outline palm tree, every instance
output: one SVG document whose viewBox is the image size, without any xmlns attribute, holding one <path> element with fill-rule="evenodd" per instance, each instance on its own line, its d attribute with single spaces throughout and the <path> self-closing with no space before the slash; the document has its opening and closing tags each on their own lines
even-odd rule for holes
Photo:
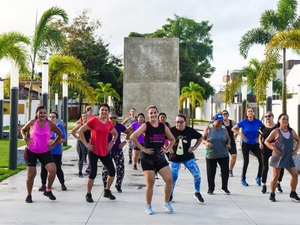
<svg viewBox="0 0 300 225">
<path fill-rule="evenodd" d="M 100 88 L 96 88 L 95 92 L 97 97 L 96 98 L 98 102 L 101 102 L 106 103 L 108 98 L 108 96 L 110 96 L 118 100 L 119 102 L 120 98 L 120 97 L 116 90 L 113 88 L 111 83 L 108 83 L 104 84 L 103 82 L 99 82 L 97 83 Z"/>
<path fill-rule="evenodd" d="M 200 107 L 202 106 L 204 101 L 204 97 L 205 89 L 198 84 L 190 81 L 189 86 L 184 87 L 181 89 L 180 102 L 179 101 L 180 108 L 182 111 L 184 100 L 185 102 L 188 98 L 189 99 L 192 111 L 191 113 L 192 123 L 192 128 L 194 125 L 194 114 L 197 103 Z"/>
<path fill-rule="evenodd" d="M 87 82 L 82 79 L 82 76 L 84 69 L 81 61 L 71 56 L 53 55 L 49 60 L 49 87 L 52 91 L 56 87 L 61 87 L 63 74 L 68 74 L 68 86 L 75 89 L 84 95 L 88 102 L 94 102 L 95 100 L 94 90 Z"/>
<path fill-rule="evenodd" d="M 60 49 L 63 45 L 63 41 L 64 39 L 62 34 L 58 27 L 53 24 L 53 20 L 57 17 L 61 18 L 65 24 L 68 22 L 68 17 L 66 13 L 63 9 L 56 7 L 51 7 L 42 14 L 42 16 L 36 26 L 31 45 L 31 49 L 32 53 L 31 58 L 31 71 L 30 84 L 28 100 L 28 109 L 29 111 L 28 116 L 29 116 L 28 120 L 30 119 L 31 111 L 32 89 L 32 84 L 35 72 L 35 65 L 37 58 L 43 59 L 45 56 L 45 52 L 48 48 L 55 49 Z"/>
<path fill-rule="evenodd" d="M 28 56 L 24 44 L 29 46 L 30 42 L 29 38 L 20 33 L 16 32 L 7 32 L 9 33 L 4 33 L 0 35 L 0 60 L 5 58 L 8 59 L 13 59 L 19 66 L 21 70 L 26 70 L 27 66 L 27 60 Z"/>
<path fill-rule="evenodd" d="M 300 20 L 297 14 L 297 0 L 279 0 L 277 7 L 277 11 L 271 10 L 267 10 L 261 15 L 260 21 L 261 27 L 250 30 L 245 33 L 242 37 L 240 43 L 240 54 L 246 58 L 250 47 L 254 44 L 260 44 L 267 45 L 274 36 L 279 32 L 293 28 L 300 28 Z M 283 66 L 282 103 L 282 112 L 286 113 L 286 71 L 285 67 L 286 49 L 282 47 L 283 53 Z M 270 67 L 265 67 L 263 71 L 264 72 Z M 268 76 L 268 74 L 262 74 L 264 77 Z M 274 54 L 272 57 L 278 58 Z"/>
</svg>

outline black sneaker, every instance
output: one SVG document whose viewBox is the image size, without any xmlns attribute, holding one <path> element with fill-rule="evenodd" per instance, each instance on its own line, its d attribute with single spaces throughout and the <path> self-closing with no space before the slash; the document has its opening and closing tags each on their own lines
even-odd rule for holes
<svg viewBox="0 0 300 225">
<path fill-rule="evenodd" d="M 263 184 L 261 192 L 264 193 L 268 192 L 267 191 L 267 187 L 264 185 Z"/>
<path fill-rule="evenodd" d="M 277 190 L 282 193 L 283 191 L 279 182 L 277 185 Z"/>
<path fill-rule="evenodd" d="M 86 201 L 90 203 L 94 202 L 93 201 L 91 193 L 87 193 L 86 196 Z"/>
<path fill-rule="evenodd" d="M 61 188 L 62 191 L 67 191 L 67 188 L 64 183 L 63 185 L 62 183 Z"/>
<path fill-rule="evenodd" d="M 122 191 L 121 187 L 117 186 L 114 187 L 117 189 L 118 193 L 122 193 Z"/>
<path fill-rule="evenodd" d="M 294 199 L 293 200 L 293 201 L 300 202 L 300 199 L 295 191 L 294 191 L 290 193 L 290 198 Z"/>
<path fill-rule="evenodd" d="M 32 198 L 32 196 L 31 195 L 27 195 L 26 199 L 24 200 L 28 203 L 33 203 Z"/>
<path fill-rule="evenodd" d="M 134 165 L 133 168 L 133 170 L 137 170 L 137 165 Z"/>
<path fill-rule="evenodd" d="M 79 172 L 78 175 L 80 178 L 83 178 L 83 176 L 82 172 Z"/>
<path fill-rule="evenodd" d="M 212 195 L 213 194 L 213 190 L 210 190 L 210 188 L 207 192 L 207 194 Z"/>
<path fill-rule="evenodd" d="M 105 188 L 103 197 L 109 198 L 110 200 L 114 200 L 117 198 L 113 195 L 112 195 L 111 191 L 106 189 Z"/>
<path fill-rule="evenodd" d="M 275 202 L 276 202 L 275 195 L 275 193 L 271 193 L 269 199 L 270 201 Z"/>
<path fill-rule="evenodd" d="M 46 190 L 46 186 L 44 185 L 42 185 L 38 190 L 38 191 L 43 192 Z"/>
<path fill-rule="evenodd" d="M 130 166 L 132 164 L 132 160 L 130 159 L 128 163 Z"/>
<path fill-rule="evenodd" d="M 53 194 L 52 191 L 48 191 L 48 193 L 45 189 L 44 194 L 46 196 L 51 200 L 56 200 L 56 198 Z"/>
<path fill-rule="evenodd" d="M 222 188 L 222 190 L 225 194 L 230 195 L 230 191 L 226 188 Z"/>
<path fill-rule="evenodd" d="M 204 200 L 199 192 L 198 192 L 194 194 L 194 198 L 199 202 L 203 203 L 204 201 Z"/>
<path fill-rule="evenodd" d="M 169 200 L 169 202 L 172 202 L 173 198 L 173 195 L 171 193 Z"/>
</svg>

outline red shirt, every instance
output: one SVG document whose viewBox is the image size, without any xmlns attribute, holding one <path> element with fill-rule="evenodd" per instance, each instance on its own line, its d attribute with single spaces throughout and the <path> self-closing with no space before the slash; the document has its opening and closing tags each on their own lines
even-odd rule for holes
<svg viewBox="0 0 300 225">
<path fill-rule="evenodd" d="M 99 117 L 90 117 L 87 123 L 91 131 L 91 140 L 90 142 L 94 147 L 93 153 L 100 156 L 105 156 L 110 153 L 107 149 L 108 143 L 108 136 L 110 132 L 114 127 L 112 123 L 108 120 L 104 123 L 101 122 L 98 118 Z"/>
</svg>

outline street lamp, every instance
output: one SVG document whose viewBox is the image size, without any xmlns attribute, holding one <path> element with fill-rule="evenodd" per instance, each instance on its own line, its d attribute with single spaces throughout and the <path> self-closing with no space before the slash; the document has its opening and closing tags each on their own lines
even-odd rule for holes
<svg viewBox="0 0 300 225">
<path fill-rule="evenodd" d="M 3 108 L 4 92 L 4 78 L 3 80 L 2 76 L 0 76 L 0 139 L 3 139 L 3 119 L 4 113 L 2 112 L 4 112 Z"/>
<path fill-rule="evenodd" d="M 244 113 L 245 115 L 247 100 L 247 82 L 246 84 L 247 78 L 243 77 L 242 80 L 243 80 L 243 84 L 241 89 L 242 95 L 242 113 L 241 118 L 243 118 Z"/>
<path fill-rule="evenodd" d="M 67 132 L 68 115 L 68 76 L 67 74 L 63 74 L 62 84 L 63 100 L 63 119 L 66 132 Z M 67 134 L 66 136 L 66 140 L 63 144 L 65 147 L 67 144 Z"/>
<path fill-rule="evenodd" d="M 55 93 L 55 110 L 58 111 L 58 93 Z"/>
<path fill-rule="evenodd" d="M 17 152 L 18 130 L 18 113 L 19 83 L 19 70 L 18 66 L 15 61 L 12 60 L 11 63 L 10 86 L 11 90 L 10 99 L 10 124 L 9 145 L 9 169 L 11 170 L 15 170 L 17 166 Z"/>
<path fill-rule="evenodd" d="M 42 69 L 42 95 L 43 95 L 42 100 L 42 104 L 47 110 L 48 108 L 48 88 L 49 84 L 48 69 L 48 62 L 44 61 L 46 62 L 43 62 Z"/>
<path fill-rule="evenodd" d="M 266 111 L 272 111 L 272 106 L 273 90 L 273 81 L 269 81 L 267 88 L 266 95 L 267 93 L 266 106 Z"/>
</svg>

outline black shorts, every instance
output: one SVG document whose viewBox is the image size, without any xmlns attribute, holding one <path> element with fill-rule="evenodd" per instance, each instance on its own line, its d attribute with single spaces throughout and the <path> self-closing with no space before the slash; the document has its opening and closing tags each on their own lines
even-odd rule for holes
<svg viewBox="0 0 300 225">
<path fill-rule="evenodd" d="M 230 154 L 230 155 L 237 154 L 237 150 L 236 145 L 235 145 L 231 146 L 232 147 L 228 150 Z"/>
<path fill-rule="evenodd" d="M 27 165 L 28 166 L 32 167 L 36 167 L 37 161 L 38 159 L 44 167 L 46 165 L 49 163 L 53 163 L 54 161 L 53 159 L 50 151 L 43 153 L 40 154 L 32 152 L 27 148 L 25 148 L 24 154 L 24 158 Z"/>
<path fill-rule="evenodd" d="M 143 170 L 143 171 L 150 170 L 155 170 L 153 171 L 157 172 L 161 169 L 167 166 L 169 166 L 169 164 L 166 159 L 164 154 L 161 154 L 161 155 L 154 158 L 148 158 L 142 157 L 141 160 L 141 166 Z"/>
</svg>

